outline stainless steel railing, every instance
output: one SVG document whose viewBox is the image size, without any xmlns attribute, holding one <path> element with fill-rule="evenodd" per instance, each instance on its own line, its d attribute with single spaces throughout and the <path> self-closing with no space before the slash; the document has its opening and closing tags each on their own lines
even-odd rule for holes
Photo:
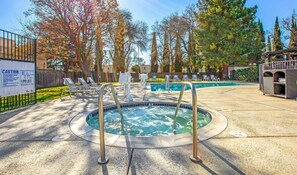
<svg viewBox="0 0 297 175">
<path fill-rule="evenodd" d="M 174 130 L 176 130 L 176 117 L 178 113 L 178 111 L 180 107 L 181 101 L 184 91 L 184 89 L 186 85 L 190 86 L 191 90 L 192 98 L 192 102 L 193 122 L 192 126 L 193 130 L 192 132 L 193 138 L 193 155 L 190 156 L 190 159 L 194 162 L 200 162 L 202 161 L 198 155 L 198 141 L 197 143 L 198 136 L 197 121 L 198 117 L 197 106 L 197 96 L 195 87 L 192 83 L 188 82 L 179 82 L 177 83 L 170 83 L 173 84 L 182 84 L 182 88 L 180 93 L 174 118 Z M 119 112 L 121 116 L 121 128 L 123 132 L 124 124 L 124 120 L 120 105 L 115 92 L 114 87 L 111 83 L 107 84 L 103 85 L 99 91 L 98 104 L 98 112 L 99 121 L 100 150 L 100 158 L 98 159 L 98 163 L 100 164 L 104 164 L 108 162 L 108 159 L 105 154 L 105 147 L 104 126 L 104 121 L 103 102 L 103 92 L 106 87 L 110 86 L 113 97 L 117 106 Z M 170 84 L 167 85 L 170 86 Z M 170 89 L 170 87 L 167 88 Z"/>
<path fill-rule="evenodd" d="M 100 143 L 100 158 L 98 159 L 98 163 L 100 164 L 104 164 L 108 162 L 108 159 L 105 154 L 105 145 L 104 128 L 104 124 L 103 99 L 103 93 L 105 89 L 105 88 L 110 87 L 114 99 L 118 110 L 121 116 L 121 129 L 123 132 L 124 128 L 124 119 L 119 102 L 117 97 L 115 91 L 114 87 L 112 83 L 107 83 L 102 86 L 99 91 L 98 104 L 98 116 L 99 120 L 98 120 Z"/>
<path fill-rule="evenodd" d="M 198 119 L 197 104 L 197 95 L 195 86 L 190 82 L 179 82 L 177 83 L 171 83 L 174 84 L 182 84 L 182 87 L 180 92 L 178 101 L 174 117 L 174 132 L 176 132 L 176 119 L 183 95 L 184 91 L 186 85 L 190 86 L 191 90 L 192 98 L 192 106 L 193 120 L 192 124 L 193 132 L 192 130 L 193 140 L 193 155 L 190 156 L 190 159 L 194 162 L 200 162 L 202 161 L 198 155 L 198 145 L 197 141 L 198 137 L 197 120 Z"/>
</svg>

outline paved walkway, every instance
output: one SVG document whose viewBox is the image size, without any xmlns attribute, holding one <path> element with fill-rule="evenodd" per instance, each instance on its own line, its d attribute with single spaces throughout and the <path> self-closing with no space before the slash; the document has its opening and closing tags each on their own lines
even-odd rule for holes
<svg viewBox="0 0 297 175">
<path fill-rule="evenodd" d="M 212 174 L 296 174 L 297 170 L 297 127 L 297 101 L 267 96 L 263 96 L 256 85 L 249 86 L 219 87 L 198 89 L 198 105 L 218 111 L 228 119 L 228 127 L 220 134 L 208 140 L 199 143 L 199 153 L 203 160 L 203 164 L 195 164 L 190 161 L 189 157 L 192 151 L 192 145 L 160 149 L 134 149 L 111 147 L 106 148 L 106 153 L 110 160 L 108 164 L 101 166 L 96 163 L 99 156 L 99 144 L 89 142 L 75 136 L 69 129 L 69 122 L 75 116 L 82 113 L 87 114 L 97 108 L 97 102 L 95 98 L 81 99 L 71 99 L 67 97 L 64 101 L 56 100 L 36 105 L 0 115 L 0 174 L 108 174 L 112 175 L 133 174 Z M 154 93 L 135 90 L 135 100 L 162 101 L 177 101 L 178 93 Z M 247 137 L 235 137 L 229 133 L 240 131 L 247 133 Z M 191 101 L 190 95 L 186 91 L 183 103 Z M 58 136 L 62 136 L 68 139 L 62 141 L 51 141 Z"/>
</svg>

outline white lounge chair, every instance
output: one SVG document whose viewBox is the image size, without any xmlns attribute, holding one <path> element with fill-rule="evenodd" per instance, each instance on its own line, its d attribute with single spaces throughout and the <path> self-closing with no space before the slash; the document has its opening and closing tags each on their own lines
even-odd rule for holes
<svg viewBox="0 0 297 175">
<path fill-rule="evenodd" d="M 152 76 L 152 81 L 156 81 L 157 80 L 157 76 L 155 75 Z"/>
<path fill-rule="evenodd" d="M 80 89 L 77 88 L 75 84 L 71 79 L 72 78 L 63 78 L 64 82 L 64 85 L 67 85 L 69 89 L 65 89 L 67 90 L 63 89 L 61 92 L 60 99 L 62 100 L 63 93 L 67 92 L 71 95 L 70 96 L 73 94 L 77 94 L 78 93 L 83 95 L 87 93 L 91 93 L 95 91 L 92 90 Z"/>
<path fill-rule="evenodd" d="M 148 75 L 146 74 L 139 74 L 139 79 L 142 81 L 146 81 L 148 79 Z"/>
<path fill-rule="evenodd" d="M 205 81 L 209 81 L 210 79 L 208 75 L 203 75 L 203 80 Z"/>
<path fill-rule="evenodd" d="M 140 87 L 143 87 L 145 90 L 146 86 L 146 82 L 148 78 L 148 75 L 146 74 L 139 74 L 140 83 Z"/>
<path fill-rule="evenodd" d="M 91 86 L 88 84 L 87 83 L 84 79 L 85 78 L 78 78 L 78 82 L 82 85 L 83 89 L 87 90 L 92 91 L 95 93 L 99 91 L 100 87 L 95 87 Z"/>
<path fill-rule="evenodd" d="M 212 81 L 217 81 L 218 80 L 216 76 L 214 75 L 210 75 L 211 82 Z"/>
<path fill-rule="evenodd" d="M 119 82 L 124 88 L 125 101 L 129 102 L 132 101 L 133 101 L 133 99 L 130 91 L 131 89 L 131 81 L 132 77 L 130 72 L 122 73 L 120 71 Z"/>
<path fill-rule="evenodd" d="M 166 83 L 168 81 L 170 81 L 170 75 L 165 75 L 165 79 Z"/>
<path fill-rule="evenodd" d="M 183 81 L 190 81 L 190 80 L 187 75 L 183 75 Z"/>
<path fill-rule="evenodd" d="M 180 81 L 179 77 L 177 76 L 179 75 L 175 75 L 174 74 L 173 81 Z"/>
<path fill-rule="evenodd" d="M 92 87 L 100 88 L 100 85 L 94 81 L 92 77 L 87 77 L 87 81 L 90 85 Z"/>
<path fill-rule="evenodd" d="M 194 81 L 198 81 L 198 78 L 196 74 L 193 74 L 192 77 L 193 82 Z"/>
</svg>

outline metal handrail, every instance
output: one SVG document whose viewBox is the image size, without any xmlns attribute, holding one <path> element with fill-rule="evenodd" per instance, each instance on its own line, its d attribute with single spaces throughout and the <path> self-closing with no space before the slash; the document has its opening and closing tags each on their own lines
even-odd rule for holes
<svg viewBox="0 0 297 175">
<path fill-rule="evenodd" d="M 106 87 L 110 86 L 113 97 L 117 106 L 119 112 L 121 116 L 121 127 L 123 132 L 123 130 L 124 118 L 121 110 L 120 105 L 115 92 L 113 84 L 109 83 L 107 83 L 101 87 L 99 91 L 98 104 L 98 115 L 99 119 L 98 121 L 99 125 L 100 147 L 100 158 L 98 159 L 98 163 L 100 164 L 104 164 L 108 162 L 108 159 L 105 154 L 105 148 L 104 129 L 104 122 L 103 101 L 103 92 Z M 191 87 L 192 97 L 192 102 L 193 124 L 192 126 L 193 130 L 192 135 L 193 133 L 193 155 L 190 156 L 190 159 L 194 162 L 200 162 L 202 161 L 198 155 L 198 145 L 197 140 L 198 136 L 197 121 L 198 114 L 197 109 L 197 96 L 195 87 L 192 83 L 188 82 L 181 82 L 180 84 L 182 84 L 182 88 L 179 97 L 177 107 L 175 112 L 174 121 L 174 131 L 176 128 L 176 118 L 183 94 L 185 86 L 188 85 Z M 173 84 L 177 84 L 179 83 L 171 83 Z"/>
<path fill-rule="evenodd" d="M 180 92 L 178 101 L 175 112 L 174 119 L 174 132 L 176 129 L 176 119 L 178 112 L 178 111 L 180 107 L 181 100 L 184 92 L 184 86 L 186 85 L 182 84 L 182 87 Z M 185 84 L 189 85 L 186 83 L 185 83 Z"/>
<path fill-rule="evenodd" d="M 197 95 L 195 86 L 190 82 L 179 82 L 177 83 L 171 83 L 174 84 L 182 84 L 182 88 L 180 93 L 176 109 L 174 117 L 174 132 L 176 132 L 176 118 L 180 107 L 181 101 L 184 91 L 184 89 L 186 85 L 190 86 L 192 95 L 192 106 L 193 120 L 193 124 L 192 126 L 193 130 L 192 135 L 193 133 L 193 155 L 189 156 L 192 161 L 197 163 L 202 161 L 198 155 L 198 145 L 197 140 L 198 136 L 197 121 L 198 117 L 197 106 Z"/>
<path fill-rule="evenodd" d="M 121 116 L 121 129 L 123 132 L 124 128 L 124 119 L 119 102 L 115 92 L 114 86 L 112 83 L 109 83 L 102 85 L 99 91 L 98 104 L 98 118 L 99 118 L 98 122 L 99 126 L 100 148 L 100 158 L 98 159 L 98 163 L 100 164 L 104 164 L 108 162 L 108 159 L 105 154 L 105 145 L 104 128 L 104 120 L 103 101 L 103 93 L 105 88 L 110 86 L 112 94 L 116 104 L 118 110 Z"/>
</svg>

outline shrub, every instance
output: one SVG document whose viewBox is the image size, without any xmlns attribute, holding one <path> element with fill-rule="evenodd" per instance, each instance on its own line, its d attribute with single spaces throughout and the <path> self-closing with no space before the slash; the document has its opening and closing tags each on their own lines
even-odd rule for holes
<svg viewBox="0 0 297 175">
<path fill-rule="evenodd" d="M 259 70 L 258 66 L 256 67 L 252 67 L 245 69 L 235 71 L 234 75 L 234 79 L 240 81 L 255 82 L 259 82 Z"/>
<path fill-rule="evenodd" d="M 138 73 L 139 71 L 139 66 L 137 65 L 133 65 L 135 66 L 132 66 L 131 70 L 132 68 L 132 72 L 134 72 Z"/>
</svg>

